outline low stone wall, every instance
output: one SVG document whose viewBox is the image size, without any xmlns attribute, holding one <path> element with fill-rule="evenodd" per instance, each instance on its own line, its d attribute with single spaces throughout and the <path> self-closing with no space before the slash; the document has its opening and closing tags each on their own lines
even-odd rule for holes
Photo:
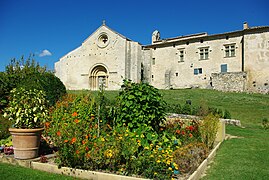
<svg viewBox="0 0 269 180">
<path fill-rule="evenodd" d="M 243 92 L 246 90 L 247 78 L 247 73 L 245 72 L 229 72 L 225 73 L 213 73 L 211 74 L 212 78 L 212 85 L 213 89 L 221 91 L 228 91 L 239 92 Z"/>
<path fill-rule="evenodd" d="M 172 120 L 179 120 L 177 119 L 186 120 L 198 120 L 202 119 L 198 116 L 190 115 L 180 114 L 170 113 L 169 115 L 168 113 L 167 119 Z M 241 122 L 240 120 L 232 119 L 224 119 L 220 118 L 221 121 L 225 122 L 225 124 L 230 125 L 241 126 Z"/>
</svg>

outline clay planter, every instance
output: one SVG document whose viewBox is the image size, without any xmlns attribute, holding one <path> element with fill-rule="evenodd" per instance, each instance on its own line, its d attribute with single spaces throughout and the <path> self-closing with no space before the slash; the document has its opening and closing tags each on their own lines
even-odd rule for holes
<svg viewBox="0 0 269 180">
<path fill-rule="evenodd" d="M 44 129 L 45 128 L 29 129 L 23 129 L 9 128 L 9 130 L 12 136 L 12 139 L 14 151 L 14 158 L 19 159 L 32 159 L 38 157 L 38 153 L 40 142 L 41 134 Z"/>
</svg>

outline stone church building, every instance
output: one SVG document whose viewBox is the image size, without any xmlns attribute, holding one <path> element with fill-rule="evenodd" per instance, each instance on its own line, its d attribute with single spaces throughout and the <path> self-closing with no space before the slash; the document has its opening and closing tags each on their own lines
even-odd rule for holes
<svg viewBox="0 0 269 180">
<path fill-rule="evenodd" d="M 152 35 L 152 43 L 149 45 L 141 45 L 140 43 L 133 41 L 113 30 L 104 23 L 94 32 L 77 48 L 63 56 L 55 65 L 56 76 L 60 78 L 65 85 L 67 89 L 74 90 L 84 89 L 97 90 L 103 84 L 107 90 L 119 90 L 124 79 L 130 79 L 134 82 L 146 81 L 157 88 L 162 89 L 201 88 L 207 88 L 228 91 L 247 91 L 269 93 L 269 26 L 249 27 L 247 23 L 243 23 L 243 29 L 231 32 L 209 35 L 206 33 L 201 33 L 165 39 L 161 39 L 160 32 L 154 31 Z"/>
</svg>

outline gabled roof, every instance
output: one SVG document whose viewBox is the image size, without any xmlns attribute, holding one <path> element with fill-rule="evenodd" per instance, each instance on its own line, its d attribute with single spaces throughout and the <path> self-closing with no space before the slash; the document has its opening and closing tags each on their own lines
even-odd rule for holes
<svg viewBox="0 0 269 180">
<path fill-rule="evenodd" d="M 87 37 L 83 42 L 84 43 L 86 41 L 94 34 L 100 29 L 103 27 L 107 28 L 109 30 L 118 35 L 124 39 L 129 40 L 127 41 L 132 41 L 132 40 L 126 37 L 121 34 L 110 28 L 103 22 L 103 24 L 98 28 L 89 36 L 88 35 L 88 39 Z"/>
</svg>

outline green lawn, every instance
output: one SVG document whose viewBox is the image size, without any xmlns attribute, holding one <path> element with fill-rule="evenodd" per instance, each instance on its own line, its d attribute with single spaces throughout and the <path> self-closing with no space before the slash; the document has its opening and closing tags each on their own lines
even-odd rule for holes
<svg viewBox="0 0 269 180">
<path fill-rule="evenodd" d="M 67 176 L 55 174 L 32 169 L 19 166 L 16 166 L 4 163 L 0 163 L 0 179 L 3 180 L 45 180 L 51 179 L 64 180 L 71 180 L 75 178 Z"/>
</svg>

